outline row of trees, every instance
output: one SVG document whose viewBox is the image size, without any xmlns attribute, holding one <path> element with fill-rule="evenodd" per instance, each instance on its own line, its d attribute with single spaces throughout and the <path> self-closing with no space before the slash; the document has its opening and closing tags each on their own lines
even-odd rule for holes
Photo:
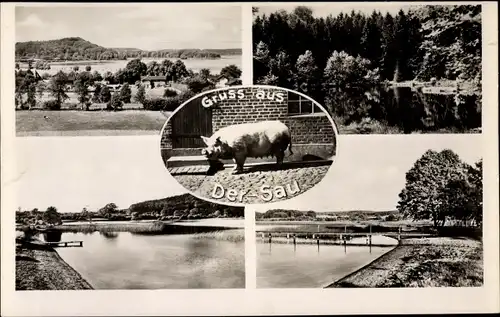
<svg viewBox="0 0 500 317">
<path fill-rule="evenodd" d="M 91 66 L 86 66 L 85 71 L 79 72 L 79 66 L 75 66 L 69 74 L 60 71 L 52 76 L 47 84 L 30 69 L 23 71 L 16 64 L 16 108 L 30 109 L 36 105 L 36 93 L 41 97 L 44 91 L 48 91 L 54 100 L 45 102 L 44 109 L 57 110 L 61 108 L 62 103 L 69 98 L 68 93 L 68 86 L 72 86 L 78 97 L 78 102 L 88 111 L 92 103 L 108 103 L 108 110 L 118 110 L 122 108 L 124 103 L 130 103 L 132 96 L 130 85 L 134 84 L 139 87 L 133 101 L 143 104 L 147 110 L 173 110 L 195 93 L 214 88 L 217 80 L 222 76 L 227 78 L 238 79 L 241 75 L 241 71 L 235 64 L 224 67 L 218 75 L 212 75 L 209 69 L 203 69 L 198 73 L 188 70 L 181 60 L 174 62 L 167 59 L 159 63 L 155 61 L 151 62 L 147 65 L 139 59 L 134 59 L 127 63 L 126 67 L 114 73 L 108 71 L 102 75 L 98 71 L 91 72 Z M 178 96 L 174 90 L 166 89 L 163 97 L 151 100 L 146 97 L 145 87 L 140 84 L 141 77 L 146 75 L 155 76 L 164 76 L 167 81 L 186 83 L 189 91 Z M 113 94 L 107 86 L 100 83 L 103 79 L 112 84 L 122 84 L 120 91 Z M 90 87 L 94 87 L 94 91 L 91 95 Z M 236 81 L 236 85 L 242 81 Z M 26 101 L 23 96 L 27 96 Z"/>
<path fill-rule="evenodd" d="M 152 219 L 191 218 L 189 219 L 216 217 L 226 218 L 227 217 L 244 217 L 244 207 L 223 206 L 205 201 L 188 194 L 185 194 L 162 199 L 146 201 L 133 204 L 128 209 L 119 209 L 115 203 L 109 203 L 95 211 L 90 211 L 84 207 L 81 212 L 60 214 L 55 207 L 50 207 L 45 211 L 40 211 L 36 208 L 28 211 L 22 211 L 20 208 L 16 213 L 16 223 L 29 225 L 34 224 L 61 224 L 63 220 L 75 220 L 90 221 L 94 218 L 105 218 L 109 220 Z"/>
<path fill-rule="evenodd" d="M 361 56 L 360 61 L 372 70 L 377 69 L 381 79 L 400 81 L 417 79 L 428 80 L 432 77 L 452 79 L 458 78 L 470 80 L 481 77 L 481 5 L 440 6 L 430 5 L 417 7 L 406 12 L 402 10 L 395 16 L 388 13 L 384 15 L 375 10 L 370 16 L 353 10 L 350 14 L 341 13 L 336 16 L 330 15 L 325 18 L 315 18 L 310 8 L 302 6 L 296 7 L 290 14 L 283 10 L 267 15 L 257 16 L 253 23 L 253 44 L 256 63 L 254 71 L 254 77 L 257 83 L 272 75 L 279 78 L 286 65 L 290 68 L 291 73 L 301 76 L 305 67 L 317 70 L 307 77 L 314 77 L 317 81 L 321 81 L 321 76 L 334 52 L 354 57 Z M 263 60 L 263 55 L 267 55 L 268 60 Z"/>
<path fill-rule="evenodd" d="M 16 59 L 26 59 L 61 60 L 71 61 L 82 60 L 107 60 L 137 58 L 179 58 L 183 59 L 192 58 L 218 59 L 222 55 L 229 55 L 241 54 L 241 49 L 222 49 L 212 50 L 190 49 L 171 49 L 148 51 L 132 48 L 105 48 L 85 40 L 79 37 L 70 37 L 61 39 L 45 41 L 38 41 L 18 42 L 15 47 Z"/>
<path fill-rule="evenodd" d="M 440 152 L 428 149 L 406 174 L 406 185 L 399 195 L 398 209 L 405 218 L 415 220 L 432 220 L 435 227 L 442 227 L 450 220 L 462 223 L 472 222 L 481 226 L 483 213 L 482 202 L 483 198 L 482 165 L 482 160 L 477 161 L 473 166 L 461 161 L 459 156 L 451 150 L 444 150 Z"/>
<path fill-rule="evenodd" d="M 36 208 L 32 210 L 27 211 L 23 211 L 19 208 L 16 212 L 16 223 L 27 225 L 58 225 L 62 223 L 61 215 L 54 206 L 49 206 L 45 211 L 41 211 Z"/>
</svg>

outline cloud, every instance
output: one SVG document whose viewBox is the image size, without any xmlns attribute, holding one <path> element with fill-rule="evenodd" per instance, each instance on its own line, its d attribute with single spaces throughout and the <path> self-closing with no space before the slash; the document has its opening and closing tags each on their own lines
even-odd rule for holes
<svg viewBox="0 0 500 317">
<path fill-rule="evenodd" d="M 45 26 L 45 23 L 35 14 L 30 14 L 27 18 L 17 24 L 18 26 L 25 27 L 41 27 Z"/>
</svg>

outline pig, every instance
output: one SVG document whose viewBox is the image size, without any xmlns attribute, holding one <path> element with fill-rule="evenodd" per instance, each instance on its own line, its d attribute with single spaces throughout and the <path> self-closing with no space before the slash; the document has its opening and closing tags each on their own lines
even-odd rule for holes
<svg viewBox="0 0 500 317">
<path fill-rule="evenodd" d="M 233 159 L 236 165 L 231 174 L 237 174 L 242 173 L 244 164 L 247 157 L 259 158 L 271 156 L 276 157 L 278 165 L 282 164 L 287 147 L 291 155 L 293 154 L 292 149 L 291 134 L 287 126 L 279 121 L 261 121 L 261 122 L 238 124 L 229 126 L 222 128 L 209 137 L 201 136 L 207 147 L 202 149 L 202 153 L 209 161 L 211 167 L 221 165 L 220 159 Z"/>
</svg>

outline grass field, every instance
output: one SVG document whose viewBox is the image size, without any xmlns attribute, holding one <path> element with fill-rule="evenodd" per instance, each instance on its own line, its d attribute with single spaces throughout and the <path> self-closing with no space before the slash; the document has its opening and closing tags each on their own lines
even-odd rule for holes
<svg viewBox="0 0 500 317">
<path fill-rule="evenodd" d="M 115 112 L 99 111 L 53 111 L 38 110 L 34 111 L 16 111 L 16 136 L 58 136 L 65 135 L 69 136 L 82 135 L 152 135 L 159 134 L 161 129 L 165 123 L 170 114 L 169 112 L 133 110 Z"/>
</svg>

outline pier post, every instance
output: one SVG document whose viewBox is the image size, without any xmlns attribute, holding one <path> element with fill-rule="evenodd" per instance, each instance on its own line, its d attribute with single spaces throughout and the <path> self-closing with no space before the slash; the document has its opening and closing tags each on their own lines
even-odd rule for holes
<svg viewBox="0 0 500 317">
<path fill-rule="evenodd" d="M 83 241 L 80 241 L 80 247 L 83 247 Z"/>
</svg>

